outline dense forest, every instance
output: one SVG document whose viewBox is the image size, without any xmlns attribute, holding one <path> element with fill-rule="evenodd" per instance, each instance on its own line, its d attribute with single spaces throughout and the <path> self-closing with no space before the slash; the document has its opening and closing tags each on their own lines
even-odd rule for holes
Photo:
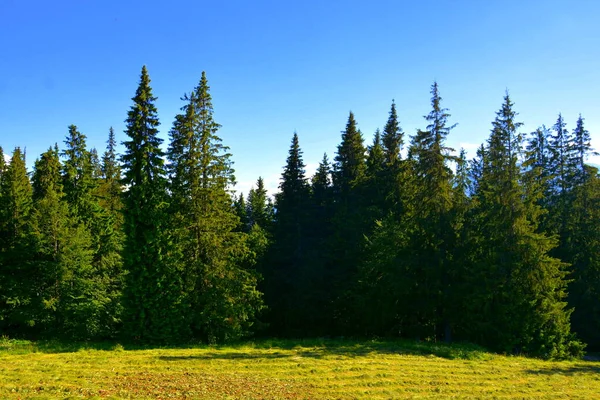
<svg viewBox="0 0 600 400">
<path fill-rule="evenodd" d="M 219 137 L 208 83 L 204 72 L 197 86 L 182 98 L 183 106 L 170 127 L 168 145 L 158 137 L 159 116 L 145 66 L 126 121 L 122 154 L 117 154 L 117 134 L 110 128 L 104 154 L 86 146 L 86 136 L 71 124 L 62 147 L 54 145 L 36 159 L 32 172 L 27 170 L 24 151 L 15 147 L 7 163 L 0 147 L 0 335 L 38 339 L 89 340 L 114 339 L 145 343 L 224 342 L 251 335 L 286 337 L 397 337 L 433 341 L 470 341 L 496 351 L 554 358 L 582 355 L 583 349 L 600 349 L 600 179 L 598 169 L 585 163 L 592 150 L 582 116 L 570 130 L 560 114 L 554 124 L 524 135 L 511 97 L 506 93 L 492 122 L 489 137 L 480 147 L 475 158 L 468 161 L 465 151 L 450 149 L 445 143 L 454 126 L 436 83 L 431 86 L 431 109 L 420 130 L 411 136 L 404 133 L 393 101 L 383 129 L 366 145 L 353 113 L 349 114 L 336 154 L 331 159 L 325 154 L 315 174 L 308 177 L 298 135 L 293 135 L 277 193 L 271 201 L 261 177 L 247 195 L 236 193 L 232 155 Z"/>
</svg>

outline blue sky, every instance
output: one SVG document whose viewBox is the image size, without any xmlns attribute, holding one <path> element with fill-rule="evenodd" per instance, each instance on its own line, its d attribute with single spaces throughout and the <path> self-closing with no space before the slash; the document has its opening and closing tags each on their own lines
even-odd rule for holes
<svg viewBox="0 0 600 400">
<path fill-rule="evenodd" d="M 240 190 L 246 192 L 260 174 L 272 191 L 276 189 L 293 132 L 297 130 L 310 176 L 325 151 L 332 158 L 351 109 L 368 143 L 375 129 L 385 125 L 392 99 L 396 101 L 402 127 L 409 136 L 426 125 L 422 117 L 429 112 L 430 84 L 437 79 L 444 102 L 458 126 L 448 137 L 448 145 L 473 149 L 487 138 L 494 116 L 508 88 L 527 133 L 542 124 L 552 125 L 561 111 L 572 130 L 579 112 L 585 117 L 596 148 L 600 148 L 600 32 L 597 28 L 600 1 L 474 0 L 466 1 L 171 1 L 105 0 L 51 1 L 0 0 L 0 143 L 7 152 L 17 146 L 26 147 L 30 166 L 38 155 L 57 141 L 61 146 L 69 124 L 76 124 L 88 137 L 88 143 L 103 152 L 109 127 L 114 126 L 119 141 L 124 140 L 124 122 L 144 64 L 148 66 L 161 120 L 161 134 L 167 146 L 167 133 L 182 103 L 179 98 L 197 84 L 203 70 L 207 73 L 217 120 L 223 126 L 219 133 L 232 151 Z"/>
</svg>

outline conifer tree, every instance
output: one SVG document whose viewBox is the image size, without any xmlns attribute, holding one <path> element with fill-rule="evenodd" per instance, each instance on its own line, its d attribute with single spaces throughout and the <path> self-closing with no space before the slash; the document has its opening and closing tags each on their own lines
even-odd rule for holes
<svg viewBox="0 0 600 400">
<path fill-rule="evenodd" d="M 298 335 L 302 330 L 303 320 L 301 314 L 302 300 L 298 299 L 306 285 L 303 275 L 303 268 L 306 262 L 307 252 L 307 210 L 310 198 L 310 189 L 305 176 L 305 165 L 303 161 L 297 133 L 294 133 L 279 187 L 280 191 L 276 196 L 275 201 L 276 212 L 273 230 L 273 243 L 269 257 L 270 271 L 265 271 L 266 285 L 266 299 L 270 309 L 272 329 L 280 334 L 289 335 Z"/>
<path fill-rule="evenodd" d="M 57 146 L 44 153 L 36 162 L 33 176 L 34 216 L 33 228 L 36 241 L 36 271 L 30 285 L 35 291 L 37 304 L 36 314 L 46 335 L 75 339 L 95 339 L 110 334 L 114 328 L 107 315 L 110 298 L 107 294 L 105 283 L 97 273 L 93 263 L 94 255 L 92 238 L 89 231 L 77 216 L 70 212 L 62 189 L 61 168 Z"/>
<path fill-rule="evenodd" d="M 372 145 L 368 147 L 368 153 L 366 161 L 366 170 L 365 195 L 366 207 L 368 211 L 368 219 L 371 221 L 380 220 L 387 212 L 387 199 L 389 195 L 389 191 L 388 179 L 391 174 L 386 174 L 388 168 L 390 164 L 386 163 L 386 157 L 382 145 L 380 132 L 378 128 L 375 133 Z"/>
<path fill-rule="evenodd" d="M 348 298 L 353 284 L 354 275 L 360 262 L 361 255 L 364 245 L 364 235 L 371 223 L 366 210 L 368 200 L 365 196 L 366 166 L 366 154 L 362 134 L 357 126 L 354 114 L 350 112 L 345 129 L 342 133 L 342 141 L 339 145 L 334 161 L 332 174 L 334 202 L 333 231 L 330 247 L 329 258 L 329 268 L 333 278 L 332 296 L 334 307 L 335 321 L 338 329 L 350 329 L 352 313 L 350 306 L 351 300 Z"/>
<path fill-rule="evenodd" d="M 404 133 L 400 127 L 395 104 L 393 100 L 391 107 L 389 118 L 384 128 L 382 139 L 382 145 L 384 150 L 386 163 L 391 166 L 397 166 L 401 159 L 400 151 L 402 150 L 403 138 Z"/>
<path fill-rule="evenodd" d="M 181 256 L 187 300 L 192 314 L 188 316 L 193 334 L 209 342 L 221 342 L 238 338 L 248 333 L 255 321 L 255 317 L 262 307 L 261 294 L 256 290 L 257 278 L 255 271 L 247 266 L 250 255 L 246 235 L 236 231 L 240 222 L 232 206 L 233 200 L 229 192 L 235 181 L 228 147 L 223 145 L 221 138 L 217 134 L 220 125 L 214 121 L 212 101 L 206 76 L 203 71 L 200 82 L 190 95 L 183 98 L 188 102 L 182 109 L 183 113 L 178 115 L 170 132 L 171 140 L 167 155 L 170 161 L 171 187 L 174 217 L 173 229 Z"/>
<path fill-rule="evenodd" d="M 454 150 L 445 146 L 445 140 L 450 131 L 457 125 L 448 125 L 449 112 L 440 105 L 442 100 L 436 81 L 431 88 L 431 111 L 425 118 L 428 123 L 426 130 L 419 130 L 412 140 L 411 147 L 411 156 L 415 182 L 413 204 L 415 212 L 413 220 L 414 225 L 410 240 L 412 253 L 409 270 L 414 278 L 414 308 L 412 312 L 415 326 L 419 326 L 419 330 L 414 333 L 419 336 L 442 337 L 451 340 L 453 312 L 450 308 L 449 294 L 454 274 L 452 259 L 455 235 L 452 218 L 453 191 L 452 186 L 452 172 L 447 163 L 456 159 L 449 154 Z"/>
<path fill-rule="evenodd" d="M 259 177 L 256 184 L 256 189 L 252 188 L 248 194 L 247 209 L 247 213 L 250 225 L 252 226 L 257 225 L 266 231 L 270 231 L 273 220 L 273 210 L 269 203 L 267 194 L 262 177 Z"/>
<path fill-rule="evenodd" d="M 0 182 L 3 174 L 6 168 L 6 163 L 3 150 L 1 146 L 0 147 Z"/>
<path fill-rule="evenodd" d="M 521 351 L 546 357 L 563 357 L 579 353 L 582 349 L 570 333 L 569 322 L 570 310 L 565 308 L 566 282 L 565 264 L 549 255 L 550 250 L 556 246 L 556 240 L 537 231 L 537 222 L 541 207 L 526 197 L 537 198 L 540 194 L 539 188 L 524 186 L 519 161 L 522 145 L 522 137 L 518 130 L 521 124 L 515 120 L 516 114 L 510 97 L 506 93 L 502 108 L 498 111 L 487 146 L 485 164 L 478 188 L 476 208 L 472 217 L 474 221 L 471 248 L 473 262 L 468 273 L 472 296 L 467 310 L 470 320 L 464 325 L 469 339 L 502 351 Z"/>
<path fill-rule="evenodd" d="M 579 116 L 575 128 L 572 134 L 573 140 L 573 163 L 576 170 L 575 184 L 580 184 L 585 181 L 588 170 L 586 167 L 586 159 L 589 155 L 598 154 L 591 148 L 591 138 L 589 133 L 584 126 L 584 119 L 580 114 Z"/>
<path fill-rule="evenodd" d="M 23 333 L 30 327 L 35 324 L 31 311 L 32 293 L 27 286 L 33 264 L 32 254 L 34 249 L 34 243 L 31 230 L 32 189 L 27 173 L 24 153 L 17 147 L 13 152 L 9 163 L 2 175 L 0 190 L 0 322 L 4 332 Z"/>
<path fill-rule="evenodd" d="M 239 222 L 237 230 L 241 232 L 245 232 L 248 233 L 250 229 L 250 224 L 248 216 L 248 209 L 245 198 L 243 193 L 241 193 L 235 198 L 234 203 L 233 208 L 234 206 L 235 213 L 239 219 Z"/>
<path fill-rule="evenodd" d="M 97 295 L 103 297 L 102 311 L 97 311 L 106 317 L 104 321 L 98 323 L 103 326 L 102 335 L 107 336 L 113 334 L 118 315 L 122 272 L 120 255 L 122 243 L 121 233 L 115 229 L 115 221 L 120 218 L 117 214 L 103 208 L 100 203 L 101 166 L 96 152 L 87 149 L 86 136 L 78 131 L 77 126 L 71 125 L 65 143 L 65 150 L 61 153 L 65 159 L 63 166 L 63 181 L 65 198 L 74 217 L 84 224 L 83 229 L 87 229 L 92 241 L 93 260 L 91 273 L 98 284 L 97 291 L 103 293 Z"/>
<path fill-rule="evenodd" d="M 183 290 L 180 276 L 182 272 L 172 262 L 173 251 L 167 233 L 167 180 L 162 151 L 160 147 L 162 140 L 158 136 L 159 121 L 155 104 L 156 98 L 152 93 L 148 72 L 145 65 L 142 70 L 139 84 L 126 120 L 126 133 L 128 140 L 124 142 L 125 152 L 122 157 L 122 185 L 127 188 L 123 194 L 124 228 L 125 238 L 123 256 L 124 268 L 127 272 L 123 296 L 124 308 L 124 334 L 132 339 L 162 342 L 179 339 L 187 335 L 187 325 L 182 315 L 183 301 Z"/>
<path fill-rule="evenodd" d="M 600 216 L 600 179 L 597 168 L 588 165 L 584 165 L 583 181 L 575 187 L 574 200 L 570 207 L 570 221 L 568 235 L 569 239 L 567 243 L 562 245 L 566 246 L 567 261 L 571 263 L 572 280 L 569 286 L 569 306 L 575 308 L 571 317 L 572 326 L 578 337 L 586 343 L 588 351 L 598 351 L 600 346 L 600 260 L 598 256 L 600 249 L 600 227 L 598 223 Z"/>
</svg>

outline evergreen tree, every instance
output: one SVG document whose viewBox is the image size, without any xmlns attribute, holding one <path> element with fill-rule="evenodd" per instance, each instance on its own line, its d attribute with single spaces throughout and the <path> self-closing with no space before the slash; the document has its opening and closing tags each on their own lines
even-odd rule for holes
<svg viewBox="0 0 600 400">
<path fill-rule="evenodd" d="M 185 289 L 188 295 L 188 302 L 192 315 L 188 316 L 194 334 L 210 342 L 221 342 L 238 338 L 248 333 L 255 321 L 255 317 L 262 307 L 261 294 L 256 290 L 257 276 L 253 269 L 247 268 L 250 255 L 247 236 L 236 231 L 240 222 L 234 210 L 230 190 L 235 181 L 231 165 L 229 148 L 223 145 L 217 132 L 220 127 L 213 119 L 213 105 L 204 71 L 199 84 L 190 95 L 183 98 L 189 102 L 182 109 L 183 113 L 178 115 L 170 132 L 171 140 L 168 152 L 172 181 L 170 189 L 172 196 L 174 220 L 173 229 L 181 256 L 179 263 L 183 264 Z"/>
<path fill-rule="evenodd" d="M 70 212 L 62 191 L 61 168 L 57 146 L 46 151 L 36 163 L 33 178 L 33 195 L 35 200 L 33 215 L 33 230 L 36 242 L 35 267 L 36 271 L 29 283 L 36 303 L 35 314 L 46 335 L 78 339 L 92 339 L 112 332 L 113 327 L 106 318 L 108 298 L 105 284 L 97 273 L 93 263 L 94 255 L 91 235 L 79 218 Z"/>
<path fill-rule="evenodd" d="M 600 274 L 600 227 L 597 222 L 600 217 L 600 179 L 597 168 L 584 165 L 584 180 L 575 189 L 574 200 L 570 208 L 570 221 L 568 235 L 569 239 L 565 251 L 568 255 L 567 261 L 572 264 L 572 281 L 569 287 L 569 306 L 575 308 L 571 317 L 573 329 L 582 340 L 587 343 L 589 351 L 598 351 L 600 347 Z"/>
<path fill-rule="evenodd" d="M 342 133 L 342 141 L 338 146 L 338 150 L 334 160 L 332 176 L 334 201 L 333 231 L 331 239 L 328 268 L 332 276 L 333 283 L 332 292 L 333 314 L 337 329 L 348 330 L 352 324 L 351 293 L 355 273 L 360 262 L 364 245 L 364 236 L 371 224 L 366 209 L 369 200 L 365 198 L 366 162 L 366 153 L 361 132 L 358 130 L 354 114 L 350 112 L 345 129 Z"/>
<path fill-rule="evenodd" d="M 250 230 L 250 223 L 248 215 L 248 209 L 244 195 L 240 192 L 239 196 L 235 197 L 234 204 L 233 206 L 236 214 L 239 220 L 239 222 L 237 230 L 241 232 L 246 232 L 247 234 Z"/>
<path fill-rule="evenodd" d="M 259 177 L 256 184 L 256 189 L 252 188 L 248 194 L 247 209 L 247 216 L 252 227 L 256 224 L 266 231 L 270 231 L 274 216 L 272 207 L 270 206 L 269 201 L 262 177 Z"/>
<path fill-rule="evenodd" d="M 122 157 L 122 185 L 127 188 L 123 194 L 124 228 L 125 238 L 123 256 L 123 265 L 127 272 L 123 296 L 124 308 L 124 332 L 130 339 L 157 341 L 175 340 L 187 335 L 187 326 L 182 315 L 183 301 L 183 290 L 181 280 L 181 270 L 172 262 L 173 250 L 167 234 L 167 181 L 165 177 L 164 154 L 160 147 L 162 140 L 158 136 L 159 121 L 147 69 L 143 66 L 139 85 L 133 98 L 133 104 L 128 113 L 125 132 L 129 140 L 124 142 L 125 152 Z"/>
<path fill-rule="evenodd" d="M 310 198 L 310 189 L 305 176 L 305 165 L 303 161 L 297 133 L 294 133 L 279 187 L 280 191 L 276 196 L 275 204 L 276 210 L 273 231 L 273 244 L 269 257 L 270 271 L 265 271 L 266 279 L 266 299 L 270 309 L 271 322 L 273 330 L 280 334 L 297 336 L 302 334 L 304 329 L 303 300 L 297 297 L 303 296 L 303 289 L 307 288 L 303 268 L 306 264 L 307 250 L 307 209 Z"/>
<path fill-rule="evenodd" d="M 385 155 L 385 162 L 391 166 L 398 166 L 401 160 L 400 152 L 404 143 L 403 138 L 404 133 L 400 127 L 396 109 L 395 102 L 392 102 L 389 118 L 384 128 L 382 139 L 382 144 Z"/>
<path fill-rule="evenodd" d="M 576 170 L 575 184 L 580 184 L 585 181 L 588 170 L 585 163 L 588 156 L 592 154 L 597 155 L 597 153 L 591 148 L 591 138 L 589 133 L 584 126 L 584 119 L 579 115 L 576 126 L 572 134 L 573 140 L 573 156 L 574 158 L 573 163 Z"/>
<path fill-rule="evenodd" d="M 389 166 L 385 160 L 386 156 L 383 149 L 381 141 L 381 136 L 379 130 L 377 129 L 373 140 L 373 144 L 368 147 L 368 153 L 366 161 L 366 171 L 365 194 L 366 206 L 369 211 L 369 218 L 371 221 L 378 220 L 387 212 L 387 199 L 389 195 L 389 190 L 388 179 L 390 174 L 386 173 Z"/>
<path fill-rule="evenodd" d="M 122 223 L 122 200 L 121 169 L 117 161 L 115 133 L 112 127 L 110 127 L 106 150 L 103 154 L 101 168 L 102 171 L 100 184 L 98 191 L 101 206 L 111 215 L 115 222 L 114 226 L 115 230 L 120 230 Z"/>
<path fill-rule="evenodd" d="M 0 181 L 1 181 L 3 173 L 5 172 L 6 167 L 6 163 L 3 150 L 1 146 L 0 147 Z"/>
<path fill-rule="evenodd" d="M 65 150 L 61 153 L 65 159 L 63 166 L 63 181 L 65 198 L 74 216 L 85 226 L 80 229 L 87 229 L 92 241 L 92 247 L 93 257 L 91 274 L 97 282 L 97 291 L 102 298 L 102 305 L 98 304 L 98 315 L 104 316 L 105 320 L 97 323 L 103 327 L 102 335 L 107 336 L 114 334 L 115 325 L 118 319 L 122 269 L 120 253 L 122 249 L 122 238 L 120 232 L 115 229 L 115 221 L 121 218 L 117 214 L 101 207 L 99 199 L 101 198 L 101 166 L 96 152 L 87 150 L 86 136 L 78 131 L 77 126 L 71 125 L 65 143 Z"/>
<path fill-rule="evenodd" d="M 445 140 L 450 131 L 457 125 L 448 125 L 449 114 L 447 109 L 442 107 L 437 81 L 431 87 L 431 111 L 425 118 L 428 123 L 426 130 L 419 130 L 412 139 L 410 155 L 415 182 L 413 204 L 415 214 L 412 223 L 410 239 L 412 255 L 409 259 L 409 272 L 413 277 L 414 286 L 412 293 L 414 304 L 411 314 L 415 319 L 412 325 L 419 328 L 414 332 L 417 336 L 432 337 L 444 337 L 450 341 L 455 309 L 451 310 L 450 294 L 455 266 L 452 262 L 452 252 L 455 236 L 452 217 L 453 192 L 452 187 L 452 172 L 447 163 L 456 159 L 449 154 L 454 150 L 445 146 Z"/>
<path fill-rule="evenodd" d="M 467 338 L 498 350 L 511 351 L 521 351 L 546 357 L 564 357 L 581 351 L 580 345 L 574 340 L 569 327 L 569 310 L 565 308 L 566 282 L 565 264 L 549 255 L 550 250 L 556 246 L 556 240 L 537 231 L 537 222 L 541 208 L 526 197 L 538 198 L 541 192 L 536 186 L 528 187 L 523 185 L 519 159 L 522 147 L 522 137 L 518 130 L 522 124 L 515 121 L 516 114 L 510 97 L 506 94 L 502 108 L 498 111 L 487 146 L 484 169 L 478 187 L 476 207 L 472 215 L 471 252 L 472 261 L 467 274 L 471 291 L 471 300 L 468 304 L 469 321 L 464 326 Z"/>
<path fill-rule="evenodd" d="M 23 333 L 36 322 L 32 317 L 31 308 L 32 294 L 28 287 L 33 264 L 32 254 L 34 249 L 34 243 L 31 231 L 32 190 L 27 173 L 24 153 L 17 147 L 13 152 L 9 163 L 2 175 L 0 190 L 0 316 L 0 325 L 4 332 Z"/>
</svg>

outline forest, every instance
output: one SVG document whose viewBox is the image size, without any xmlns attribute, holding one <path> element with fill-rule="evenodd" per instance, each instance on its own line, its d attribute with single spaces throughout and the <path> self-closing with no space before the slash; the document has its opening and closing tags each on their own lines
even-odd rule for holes
<svg viewBox="0 0 600 400">
<path fill-rule="evenodd" d="M 414 136 L 404 133 L 393 101 L 383 128 L 367 144 L 351 111 L 332 159 L 326 153 L 314 175 L 308 176 L 298 135 L 294 132 L 283 167 L 278 191 L 271 200 L 260 176 L 248 194 L 236 193 L 232 154 L 220 138 L 205 72 L 193 90 L 182 98 L 182 108 L 170 127 L 168 144 L 158 136 L 159 117 L 148 71 L 144 66 L 131 106 L 127 112 L 122 154 L 117 154 L 118 137 L 111 127 L 103 154 L 86 145 L 86 136 L 71 124 L 62 146 L 52 145 L 35 160 L 33 171 L 28 171 L 24 151 L 17 146 L 6 158 L 0 147 L 0 337 L 94 341 L 119 340 L 136 343 L 224 343 L 251 336 L 287 338 L 405 338 L 421 341 L 471 342 L 499 352 L 549 358 L 580 357 L 585 350 L 600 350 L 600 179 L 597 168 L 585 162 L 594 152 L 582 116 L 569 129 L 562 116 L 530 133 L 522 133 L 517 111 L 507 91 L 491 124 L 489 137 L 470 160 L 463 149 L 450 149 L 445 142 L 455 125 L 435 83 L 431 87 L 431 109 Z"/>
</svg>

